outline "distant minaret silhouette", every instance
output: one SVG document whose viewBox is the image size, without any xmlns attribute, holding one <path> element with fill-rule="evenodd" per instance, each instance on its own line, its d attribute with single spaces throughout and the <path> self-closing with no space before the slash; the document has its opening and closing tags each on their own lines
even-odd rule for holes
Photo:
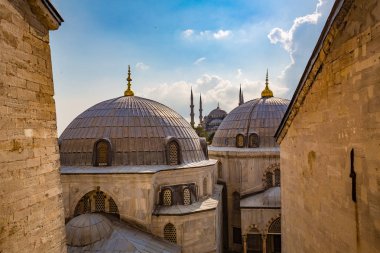
<svg viewBox="0 0 380 253">
<path fill-rule="evenodd" d="M 199 110 L 199 124 L 201 127 L 203 123 L 203 119 L 202 110 L 203 112 L 202 105 L 202 98 L 200 93 L 200 98 L 199 107 L 200 105 Z"/>
<path fill-rule="evenodd" d="M 239 97 L 239 105 L 238 103 L 239 106 L 244 103 L 244 99 L 242 90 L 241 89 L 241 85 L 240 83 Z"/>
<path fill-rule="evenodd" d="M 191 96 L 190 98 L 191 102 L 190 100 L 191 104 L 190 105 L 191 111 L 190 113 L 191 119 L 190 123 L 193 128 L 194 128 L 195 123 L 194 120 L 194 107 L 193 100 L 193 96 L 192 87 L 191 90 Z"/>
</svg>

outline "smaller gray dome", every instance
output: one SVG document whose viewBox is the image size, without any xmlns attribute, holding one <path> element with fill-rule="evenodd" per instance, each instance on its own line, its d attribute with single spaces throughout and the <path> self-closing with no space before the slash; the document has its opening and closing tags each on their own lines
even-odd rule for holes
<svg viewBox="0 0 380 253">
<path fill-rule="evenodd" d="M 83 214 L 74 218 L 67 223 L 66 226 L 67 244 L 71 246 L 82 247 L 96 242 L 109 237 L 112 233 L 113 230 L 111 222 L 105 217 L 99 214 L 89 213 L 87 214 Z"/>
<path fill-rule="evenodd" d="M 211 126 L 219 126 L 221 124 L 222 120 L 223 119 L 214 119 L 208 124 Z"/>
<path fill-rule="evenodd" d="M 227 115 L 226 111 L 223 110 L 219 108 L 219 105 L 217 108 L 213 110 L 209 113 L 208 118 L 223 118 Z"/>
</svg>

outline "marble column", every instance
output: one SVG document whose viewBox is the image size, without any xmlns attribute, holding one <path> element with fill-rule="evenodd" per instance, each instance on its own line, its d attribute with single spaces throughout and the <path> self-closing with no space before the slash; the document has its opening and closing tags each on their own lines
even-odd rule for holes
<svg viewBox="0 0 380 253">
<path fill-rule="evenodd" d="M 242 238 L 243 236 L 243 253 L 247 253 L 247 235 L 243 235 Z"/>
<path fill-rule="evenodd" d="M 267 236 L 268 235 L 264 234 L 262 236 L 262 252 L 265 253 L 267 252 L 266 246 Z"/>
</svg>

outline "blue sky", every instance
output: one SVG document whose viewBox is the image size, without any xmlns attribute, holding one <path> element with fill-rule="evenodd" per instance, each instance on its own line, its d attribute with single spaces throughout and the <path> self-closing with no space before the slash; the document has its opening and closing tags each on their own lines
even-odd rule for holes
<svg viewBox="0 0 380 253">
<path fill-rule="evenodd" d="M 53 3 L 65 20 L 59 30 L 51 32 L 51 42 L 56 104 L 59 134 L 80 113 L 96 103 L 122 95 L 126 86 L 127 66 L 131 64 L 133 88 L 135 95 L 159 101 L 174 109 L 189 120 L 189 105 L 190 87 L 192 87 L 196 98 L 196 113 L 198 109 L 198 97 L 202 92 L 204 115 L 216 107 L 217 103 L 228 112 L 237 106 L 239 85 L 241 84 L 246 101 L 258 97 L 264 85 L 266 68 L 269 68 L 270 86 L 276 96 L 290 99 L 314 47 L 333 4 L 333 0 L 218 0 L 156 1 L 116 0 L 112 1 L 96 0 L 52 0 Z"/>
</svg>

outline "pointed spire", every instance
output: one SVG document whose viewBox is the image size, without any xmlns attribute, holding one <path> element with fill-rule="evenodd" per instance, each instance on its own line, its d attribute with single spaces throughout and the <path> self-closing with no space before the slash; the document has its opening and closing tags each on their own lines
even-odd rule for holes
<svg viewBox="0 0 380 253">
<path fill-rule="evenodd" d="M 273 97 L 273 93 L 269 88 L 268 73 L 268 68 L 266 74 L 266 78 L 265 85 L 266 85 L 264 90 L 263 90 L 261 94 L 262 98 L 264 98 Z"/>
<path fill-rule="evenodd" d="M 190 123 L 193 128 L 194 128 L 195 123 L 194 120 L 194 110 L 193 97 L 192 86 L 191 89 L 190 104 L 191 111 L 190 113 L 191 119 Z"/>
<path fill-rule="evenodd" d="M 241 84 L 240 83 L 239 97 L 239 105 L 238 103 L 239 106 L 244 103 L 243 93 L 241 88 Z"/>
<path fill-rule="evenodd" d="M 200 93 L 200 103 L 199 107 L 200 105 L 199 112 L 199 125 L 202 126 L 203 122 L 203 118 L 202 111 L 203 113 L 202 102 L 202 98 Z"/>
<path fill-rule="evenodd" d="M 124 96 L 134 96 L 134 93 L 131 89 L 131 80 L 132 82 L 131 76 L 130 65 L 128 65 L 128 75 L 127 79 L 126 79 L 128 83 L 127 82 L 128 87 L 126 91 L 124 92 Z"/>
<path fill-rule="evenodd" d="M 219 103 L 218 101 L 217 108 L 218 110 L 220 108 Z"/>
</svg>

